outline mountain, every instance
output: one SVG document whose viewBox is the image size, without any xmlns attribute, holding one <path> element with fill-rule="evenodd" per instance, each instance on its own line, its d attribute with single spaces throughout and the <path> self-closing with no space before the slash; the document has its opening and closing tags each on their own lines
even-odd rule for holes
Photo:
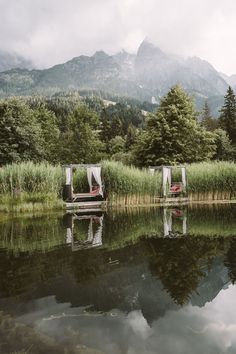
<svg viewBox="0 0 236 354">
<path fill-rule="evenodd" d="M 227 88 L 227 84 L 214 68 L 208 63 L 198 58 L 190 58 L 186 60 L 170 55 L 166 54 L 152 44 L 146 41 L 144 41 L 139 48 L 136 60 L 136 76 L 140 82 L 140 83 L 146 85 L 143 87 L 151 88 L 153 92 L 158 91 L 159 96 L 165 94 L 169 89 L 169 88 L 177 83 L 181 84 L 187 91 L 206 96 L 206 97 L 219 94 L 223 94 Z"/>
<path fill-rule="evenodd" d="M 26 68 L 31 69 L 32 67 L 32 63 L 24 58 L 16 54 L 11 54 L 7 52 L 3 51 L 0 50 L 0 72 L 8 70 L 15 68 Z"/>
<path fill-rule="evenodd" d="M 82 89 L 102 90 L 114 94 L 132 97 L 141 100 L 145 100 L 151 102 L 158 102 L 160 97 L 166 93 L 172 86 L 178 83 L 182 85 L 189 93 L 193 94 L 198 98 L 197 102 L 203 103 L 206 98 L 213 97 L 222 97 L 227 90 L 228 84 L 224 78 L 208 62 L 196 57 L 185 59 L 165 53 L 159 48 L 145 39 L 141 44 L 136 55 L 123 51 L 115 55 L 109 55 L 102 51 L 98 51 L 91 57 L 82 55 L 74 58 L 66 63 L 54 66 L 48 69 L 40 70 L 30 70 L 26 68 L 16 68 L 0 73 L 0 95 L 3 97 L 10 95 L 47 94 L 51 94 L 62 91 L 68 91 Z"/>
<path fill-rule="evenodd" d="M 228 84 L 229 85 L 235 90 L 236 88 L 236 74 L 229 76 L 223 73 L 220 73 L 221 76 Z"/>
</svg>

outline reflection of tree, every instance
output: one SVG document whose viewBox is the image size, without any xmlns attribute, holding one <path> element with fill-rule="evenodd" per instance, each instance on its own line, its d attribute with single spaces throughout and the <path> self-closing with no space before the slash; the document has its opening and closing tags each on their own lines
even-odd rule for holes
<svg viewBox="0 0 236 354">
<path fill-rule="evenodd" d="M 233 284 L 236 282 L 236 239 L 231 239 L 230 246 L 226 255 L 225 264 L 228 268 L 228 273 L 231 280 Z"/>
<path fill-rule="evenodd" d="M 207 238 L 183 238 L 181 239 L 159 239 L 157 240 L 153 239 L 149 241 L 150 247 L 155 251 L 150 259 L 150 269 L 152 274 L 160 278 L 164 287 L 178 305 L 182 305 L 187 302 L 190 296 L 196 289 L 200 280 L 204 276 L 204 272 L 201 269 L 201 260 L 207 261 L 209 266 L 211 266 L 213 257 L 216 255 L 218 242 L 217 240 L 210 240 Z"/>
</svg>

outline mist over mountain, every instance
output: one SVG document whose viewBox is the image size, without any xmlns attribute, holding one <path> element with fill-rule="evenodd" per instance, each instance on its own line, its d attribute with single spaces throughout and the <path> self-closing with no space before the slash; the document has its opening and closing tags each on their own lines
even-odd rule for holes
<svg viewBox="0 0 236 354">
<path fill-rule="evenodd" d="M 236 74 L 232 75 L 230 75 L 230 76 L 223 73 L 220 73 L 221 76 L 228 84 L 229 85 L 235 90 L 236 88 Z"/>
<path fill-rule="evenodd" d="M 158 47 L 154 45 L 147 40 L 144 40 L 139 47 L 136 55 L 124 51 L 114 55 L 109 55 L 103 51 L 98 51 L 92 56 L 81 55 L 63 64 L 56 65 L 48 69 L 40 70 L 29 70 L 29 64 L 23 60 L 9 56 L 9 60 L 5 59 L 0 52 L 0 69 L 15 68 L 0 73 L 0 96 L 5 97 L 11 95 L 45 94 L 50 95 L 60 91 L 65 91 L 81 89 L 89 89 L 102 90 L 112 94 L 132 97 L 140 100 L 144 100 L 155 103 L 175 84 L 179 84 L 187 91 L 195 96 L 198 103 L 208 98 L 215 102 L 222 101 L 222 97 L 225 93 L 230 82 L 236 83 L 236 75 L 230 78 L 225 75 L 218 73 L 210 63 L 197 57 L 192 57 L 185 59 L 165 53 Z"/>
<path fill-rule="evenodd" d="M 8 70 L 15 68 L 23 68 L 32 69 L 33 65 L 30 61 L 14 53 L 10 53 L 3 51 L 0 50 L 0 72 Z"/>
</svg>

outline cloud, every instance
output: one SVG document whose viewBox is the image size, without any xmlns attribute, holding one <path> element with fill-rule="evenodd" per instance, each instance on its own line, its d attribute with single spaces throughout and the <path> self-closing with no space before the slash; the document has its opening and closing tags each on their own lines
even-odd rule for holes
<svg viewBox="0 0 236 354">
<path fill-rule="evenodd" d="M 115 53 L 123 48 L 127 50 L 135 52 L 142 39 L 147 36 L 158 45 L 166 51 L 186 56 L 191 55 L 196 55 L 211 62 L 219 70 L 229 73 L 236 72 L 235 60 L 236 56 L 236 47 L 233 45 L 236 39 L 235 22 L 236 1 L 232 0 L 223 1 L 219 0 L 164 0 L 118 0 L 33 0 L 0 0 L 0 49 L 17 52 L 31 59 L 40 67 L 44 67 L 68 60 L 73 57 L 82 54 L 92 55 L 96 50 L 103 49 L 109 53 Z"/>
<path fill-rule="evenodd" d="M 117 354 L 127 353 L 132 354 L 154 354 L 158 353 L 165 354 L 197 354 L 201 353 L 208 354 L 234 354 L 236 350 L 236 324 L 235 320 L 236 316 L 235 300 L 236 296 L 236 286 L 230 285 L 227 290 L 222 290 L 213 301 L 200 308 L 196 306 L 188 305 L 175 310 L 167 310 L 163 316 L 153 322 L 152 327 L 149 327 L 141 311 L 132 311 L 128 315 L 116 309 L 105 314 L 84 312 L 84 308 L 71 307 L 69 303 L 57 304 L 53 296 L 34 301 L 26 306 L 28 313 L 16 319 L 30 325 L 42 332 L 53 337 L 68 340 L 68 334 L 74 342 L 75 339 L 90 347 L 99 349 L 103 352 Z"/>
</svg>

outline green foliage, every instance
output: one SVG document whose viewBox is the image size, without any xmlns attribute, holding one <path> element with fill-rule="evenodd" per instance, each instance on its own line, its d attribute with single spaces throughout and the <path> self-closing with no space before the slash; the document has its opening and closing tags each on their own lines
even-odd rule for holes
<svg viewBox="0 0 236 354">
<path fill-rule="evenodd" d="M 205 160 L 212 157 L 215 149 L 214 140 L 214 135 L 201 127 L 197 120 L 197 115 L 191 99 L 179 86 L 174 86 L 169 92 L 161 101 L 160 105 L 155 114 L 150 114 L 147 123 L 145 130 L 138 136 L 136 144 L 134 148 L 134 154 L 137 165 L 141 166 L 169 164 L 192 162 Z"/>
<path fill-rule="evenodd" d="M 128 127 L 126 136 L 126 140 L 125 144 L 126 150 L 128 150 L 133 146 L 136 141 L 137 135 L 137 128 L 132 124 L 131 123 Z"/>
<path fill-rule="evenodd" d="M 218 120 L 213 118 L 211 115 L 210 109 L 207 101 L 205 101 L 203 110 L 202 114 L 202 118 L 201 122 L 203 127 L 208 131 L 213 131 L 217 129 L 219 125 Z"/>
<path fill-rule="evenodd" d="M 118 153 L 123 152 L 125 147 L 125 140 L 120 136 L 115 136 L 114 138 L 110 140 L 110 150 L 112 155 Z"/>
<path fill-rule="evenodd" d="M 200 163 L 195 163 L 188 166 L 187 167 L 188 187 L 188 191 L 192 193 L 227 193 L 229 198 L 234 199 L 236 196 L 235 186 L 236 184 L 236 164 L 232 162 L 202 162 Z"/>
<path fill-rule="evenodd" d="M 115 161 L 120 162 L 124 165 L 130 166 L 133 165 L 133 156 L 131 152 L 118 152 L 114 154 L 113 154 L 111 158 L 111 159 Z"/>
<path fill-rule="evenodd" d="M 71 113 L 69 117 L 68 122 L 67 132 L 63 133 L 60 138 L 61 142 L 59 149 L 59 160 L 64 163 L 71 163 L 73 160 L 73 163 L 94 163 L 99 161 L 101 157 L 100 152 L 104 148 L 98 137 L 98 130 L 99 122 L 98 117 L 96 113 L 90 110 L 84 105 L 80 105 Z"/>
<path fill-rule="evenodd" d="M 24 161 L 25 160 L 39 160 L 42 156 L 43 152 L 42 147 L 43 139 L 42 141 L 41 128 L 35 117 L 34 112 L 22 100 L 16 99 L 8 99 L 10 100 L 0 101 L 0 165 L 8 163 Z"/>
<path fill-rule="evenodd" d="M 229 137 L 233 144 L 236 144 L 236 100 L 235 95 L 233 90 L 229 85 L 229 87 L 225 96 L 225 99 L 224 104 L 221 109 L 220 112 L 219 122 L 222 129 L 224 129 L 227 133 Z"/>
<path fill-rule="evenodd" d="M 122 163 L 113 161 L 103 161 L 102 164 L 102 172 L 105 190 L 110 196 L 115 195 L 119 195 L 123 196 L 127 195 L 138 194 L 142 195 L 147 194 L 153 195 L 157 193 L 160 189 L 161 183 L 161 176 L 153 176 L 146 170 L 140 170 L 134 167 L 124 166 Z M 85 170 L 80 169 L 76 173 L 74 179 L 74 187 L 76 191 L 86 191 L 88 188 L 86 174 Z"/>
<path fill-rule="evenodd" d="M 235 160 L 236 156 L 236 148 L 232 145 L 230 140 L 226 132 L 227 131 L 225 131 L 221 129 L 218 129 L 214 131 L 215 135 L 216 153 L 215 151 L 214 159 L 219 160 Z"/>
<path fill-rule="evenodd" d="M 61 200 L 62 186 L 65 182 L 65 178 L 63 170 L 60 166 L 52 166 L 46 163 L 35 164 L 31 162 L 26 163 L 7 165 L 0 169 L 0 192 L 1 210 L 9 211 L 17 204 L 20 211 L 20 204 L 27 203 L 31 205 L 25 207 L 30 208 L 36 203 L 48 203 L 52 206 L 59 206 L 58 199 Z M 152 176 L 148 171 L 126 166 L 120 162 L 112 161 L 104 161 L 102 164 L 102 176 L 104 184 L 104 188 L 110 201 L 115 197 L 150 196 L 148 200 L 143 199 L 143 202 L 147 204 L 154 200 L 156 196 L 160 196 L 162 183 L 161 178 L 161 174 L 157 173 Z M 203 162 L 187 166 L 188 192 L 192 194 L 208 195 L 212 198 L 214 194 L 218 195 L 223 198 L 232 199 L 236 198 L 235 186 L 236 184 L 236 164 L 229 162 Z M 74 175 L 74 188 L 75 192 L 85 192 L 89 190 L 86 173 L 86 169 L 78 169 Z"/>
<path fill-rule="evenodd" d="M 122 103 L 118 103 L 115 105 L 111 103 L 108 107 L 104 107 L 101 114 L 101 131 L 100 135 L 101 139 L 106 145 L 106 150 L 110 153 L 109 141 L 117 136 L 128 137 L 127 144 L 127 148 L 129 148 L 133 142 L 134 138 L 135 131 L 137 127 L 142 127 L 144 123 L 144 115 L 141 110 L 137 107 L 133 106 L 128 106 Z"/>
<path fill-rule="evenodd" d="M 35 108 L 34 114 L 38 123 L 39 123 L 41 128 L 42 150 L 42 159 L 54 163 L 57 159 L 57 146 L 59 142 L 58 141 L 60 132 L 58 127 L 55 114 L 47 109 L 45 104 L 41 104 L 36 110 Z"/>
<path fill-rule="evenodd" d="M 32 211 L 36 209 L 48 209 L 56 208 L 62 204 L 59 201 L 62 192 L 63 172 L 60 166 L 52 166 L 46 163 L 35 164 L 31 162 L 24 162 L 26 163 L 7 165 L 0 169 L 0 201 L 1 203 L 0 210 L 8 212 L 11 211 Z"/>
</svg>

